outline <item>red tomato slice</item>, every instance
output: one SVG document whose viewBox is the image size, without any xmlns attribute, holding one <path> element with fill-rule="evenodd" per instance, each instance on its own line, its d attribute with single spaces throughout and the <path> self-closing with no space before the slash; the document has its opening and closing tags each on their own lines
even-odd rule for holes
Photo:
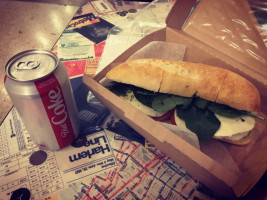
<svg viewBox="0 0 267 200">
<path fill-rule="evenodd" d="M 150 117 L 153 119 L 157 121 L 163 121 L 169 118 L 170 116 L 170 111 L 167 112 L 161 116 L 159 117 Z"/>
<path fill-rule="evenodd" d="M 174 109 L 169 112 L 171 112 L 170 119 L 171 117 L 171 122 L 173 125 L 177 125 L 175 121 L 175 109 Z"/>
<path fill-rule="evenodd" d="M 166 120 L 170 118 L 172 118 L 172 116 L 174 112 L 174 110 L 171 110 L 167 112 L 166 113 L 159 117 L 150 117 L 153 119 L 157 121 L 162 121 Z"/>
</svg>

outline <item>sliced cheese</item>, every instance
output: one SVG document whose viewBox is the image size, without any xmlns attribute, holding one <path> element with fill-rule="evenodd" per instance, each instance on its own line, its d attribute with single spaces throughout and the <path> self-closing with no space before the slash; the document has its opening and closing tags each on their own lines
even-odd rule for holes
<svg viewBox="0 0 267 200">
<path fill-rule="evenodd" d="M 253 129 L 255 125 L 255 118 L 248 116 L 243 116 L 235 118 L 229 118 L 221 116 L 222 115 L 215 114 L 217 118 L 221 123 L 220 127 L 217 131 L 214 136 L 214 138 L 223 139 L 223 138 L 233 140 L 233 141 L 237 141 L 249 134 L 249 131 Z M 175 109 L 174 118 L 177 125 L 178 126 L 182 126 L 180 127 L 186 128 L 186 125 L 184 121 L 178 117 Z"/>
<path fill-rule="evenodd" d="M 248 116 L 244 116 L 233 118 L 229 118 L 225 117 L 215 114 L 217 118 L 221 123 L 221 125 L 214 137 L 217 138 L 223 138 L 230 139 L 234 141 L 237 141 L 248 135 L 249 131 L 253 129 L 255 125 L 255 118 Z"/>
<path fill-rule="evenodd" d="M 125 100 L 132 105 L 147 115 L 153 117 L 159 117 L 165 114 L 167 112 L 158 112 L 147 106 L 143 104 L 135 98 L 135 97 L 132 91 L 129 91 L 125 96 L 121 96 L 119 97 Z"/>
</svg>

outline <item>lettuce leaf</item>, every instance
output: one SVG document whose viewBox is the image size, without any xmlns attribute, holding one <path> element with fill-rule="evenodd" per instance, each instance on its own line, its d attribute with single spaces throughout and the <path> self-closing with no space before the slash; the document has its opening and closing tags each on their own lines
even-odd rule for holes
<svg viewBox="0 0 267 200">
<path fill-rule="evenodd" d="M 185 121 L 186 127 L 197 135 L 200 141 L 203 141 L 211 139 L 220 127 L 220 122 L 212 112 L 206 109 L 204 110 L 195 105 L 193 105 L 187 109 L 183 109 L 178 106 L 176 108 L 176 112 L 178 117 Z"/>
</svg>

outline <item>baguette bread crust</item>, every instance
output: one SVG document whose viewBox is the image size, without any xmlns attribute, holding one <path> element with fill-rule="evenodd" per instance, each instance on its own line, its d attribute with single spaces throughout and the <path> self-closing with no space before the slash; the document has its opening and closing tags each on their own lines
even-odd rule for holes
<svg viewBox="0 0 267 200">
<path fill-rule="evenodd" d="M 172 61 L 159 59 L 138 59 L 136 60 L 130 60 L 118 65 L 106 74 L 106 78 L 118 82 L 130 84 L 153 91 L 190 97 L 195 94 L 204 99 L 224 104 L 237 109 L 255 112 L 258 112 L 260 108 L 260 95 L 257 89 L 249 81 L 237 74 L 225 69 L 221 68 L 198 63 Z"/>
<path fill-rule="evenodd" d="M 240 145 L 240 146 L 249 144 L 252 138 L 252 133 L 250 132 L 249 131 L 248 135 L 247 135 L 239 140 L 234 140 L 223 138 L 213 138 L 227 143 L 228 143 L 236 145 Z"/>
<path fill-rule="evenodd" d="M 160 62 L 154 62 L 151 60 L 142 59 L 140 60 L 134 60 L 129 62 L 129 61 L 121 64 L 117 66 L 108 72 L 106 75 L 107 78 L 114 81 L 133 85 L 149 90 L 156 92 L 158 92 L 160 87 L 163 71 L 160 67 Z"/>
<path fill-rule="evenodd" d="M 222 83 L 227 72 L 221 68 L 217 68 L 208 66 L 203 64 L 199 64 L 186 62 L 175 62 L 168 61 L 168 65 L 163 65 L 162 70 L 164 71 L 160 88 L 159 92 L 184 96 L 188 97 L 192 97 L 194 94 L 202 98 L 212 101 L 216 101 L 219 92 L 222 86 Z M 160 61 L 155 60 L 156 63 Z M 212 80 L 210 79 L 212 76 Z"/>
<path fill-rule="evenodd" d="M 258 112 L 260 109 L 260 95 L 256 87 L 249 82 L 249 81 L 237 74 L 229 71 L 226 75 L 220 91 L 216 100 L 217 103 L 225 104 L 237 109 L 242 110 L 253 111 Z"/>
</svg>

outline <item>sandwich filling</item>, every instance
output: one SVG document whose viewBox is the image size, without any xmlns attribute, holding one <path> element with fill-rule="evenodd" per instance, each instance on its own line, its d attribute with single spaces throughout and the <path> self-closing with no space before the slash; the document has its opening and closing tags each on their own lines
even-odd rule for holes
<svg viewBox="0 0 267 200">
<path fill-rule="evenodd" d="M 149 116 L 154 117 L 159 117 L 165 114 L 171 110 L 174 110 L 174 122 L 176 125 L 185 127 L 196 134 L 200 141 L 208 140 L 212 138 L 224 138 L 232 140 L 238 140 L 246 136 L 255 125 L 255 119 L 252 113 L 245 111 L 232 108 L 228 106 L 205 100 L 194 95 L 191 97 L 185 97 L 176 95 L 172 95 L 156 92 L 154 92 L 128 84 L 116 83 L 108 88 L 114 93 L 134 106 Z"/>
<path fill-rule="evenodd" d="M 220 116 L 222 115 L 215 114 L 216 118 L 220 121 L 220 126 L 218 130 L 214 134 L 213 138 L 221 139 L 225 139 L 233 141 L 238 141 L 247 136 L 252 129 L 254 128 L 255 124 L 255 120 L 253 117 L 247 116 L 243 116 L 231 118 Z M 175 124 L 183 128 L 187 128 L 185 123 L 182 119 L 178 117 L 176 111 L 175 111 L 173 116 Z"/>
</svg>

